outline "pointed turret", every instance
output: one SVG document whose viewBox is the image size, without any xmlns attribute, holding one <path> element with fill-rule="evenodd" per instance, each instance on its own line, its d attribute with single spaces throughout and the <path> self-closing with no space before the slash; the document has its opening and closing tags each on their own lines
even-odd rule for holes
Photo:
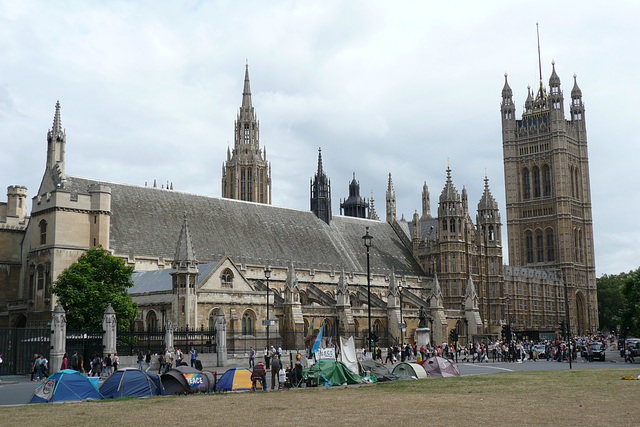
<svg viewBox="0 0 640 427">
<path fill-rule="evenodd" d="M 525 112 L 528 113 L 532 111 L 533 105 L 533 100 L 531 92 L 531 87 L 529 84 L 527 87 L 527 91 L 528 93 L 527 98 L 525 102 Z"/>
<path fill-rule="evenodd" d="M 60 103 L 58 99 L 55 106 L 55 111 L 52 129 L 52 133 L 55 135 L 62 134 L 62 129 L 60 111 Z"/>
<path fill-rule="evenodd" d="M 430 195 L 428 187 L 425 180 L 423 185 L 422 194 L 422 214 L 421 219 L 431 219 L 432 217 L 430 211 Z"/>
<path fill-rule="evenodd" d="M 461 195 L 462 209 L 464 214 L 468 214 L 469 210 L 468 209 L 468 196 L 467 191 L 465 186 L 463 185 L 462 193 Z"/>
<path fill-rule="evenodd" d="M 512 99 L 513 93 L 508 83 L 508 73 L 507 75 L 506 71 L 504 75 L 505 81 L 502 91 L 502 94 L 503 102 L 507 101 Z"/>
<path fill-rule="evenodd" d="M 374 202 L 373 191 L 371 191 L 371 197 L 369 200 L 369 210 L 368 219 L 379 221 L 380 220 L 375 209 Z"/>
<path fill-rule="evenodd" d="M 323 169 L 322 160 L 321 147 L 318 150 L 318 166 L 317 171 L 311 183 L 311 189 L 310 210 L 320 219 L 326 223 L 329 224 L 332 218 L 331 205 L 331 194 L 330 181 Z"/>
<path fill-rule="evenodd" d="M 577 77 L 574 73 L 574 84 L 571 93 L 571 115 L 572 121 L 580 121 L 584 119 L 584 107 L 582 99 L 582 94 L 581 90 L 577 84 Z"/>
<path fill-rule="evenodd" d="M 552 61 L 552 71 L 551 75 L 549 79 L 549 87 L 551 88 L 560 86 L 560 81 L 559 77 L 556 72 L 555 67 L 555 61 Z M 553 93 L 553 90 L 550 91 Z"/>
<path fill-rule="evenodd" d="M 478 230 L 483 233 L 482 238 L 479 244 L 482 244 L 494 246 L 501 246 L 501 222 L 498 204 L 492 194 L 489 187 L 489 180 L 485 171 L 484 186 L 484 192 L 478 204 L 476 222 Z"/>
<path fill-rule="evenodd" d="M 185 213 L 183 218 L 183 222 L 178 241 L 174 258 L 174 263 L 197 263 L 196 256 L 193 248 L 191 235 L 188 224 L 187 214 Z"/>
<path fill-rule="evenodd" d="M 47 159 L 46 170 L 38 194 L 42 194 L 57 189 L 63 188 L 66 182 L 65 167 L 66 131 L 62 129 L 61 120 L 61 107 L 58 100 L 55 105 L 55 110 L 52 128 L 47 131 Z"/>
<path fill-rule="evenodd" d="M 349 196 L 340 205 L 341 214 L 352 217 L 365 218 L 367 217 L 366 213 L 368 204 L 365 199 L 360 196 L 360 186 L 355 176 L 355 172 L 353 172 L 353 178 L 349 185 Z"/>
<path fill-rule="evenodd" d="M 388 181 L 388 186 L 386 192 L 386 221 L 391 224 L 396 218 L 396 198 L 395 191 L 393 187 L 392 176 L 389 172 Z"/>
</svg>

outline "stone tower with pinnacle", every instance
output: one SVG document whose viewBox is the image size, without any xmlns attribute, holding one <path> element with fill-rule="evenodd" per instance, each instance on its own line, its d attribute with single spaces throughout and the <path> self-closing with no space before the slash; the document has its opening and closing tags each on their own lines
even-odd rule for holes
<svg viewBox="0 0 640 427">
<path fill-rule="evenodd" d="M 586 129 L 582 94 L 575 77 L 571 95 L 569 120 L 565 119 L 563 94 L 553 61 L 548 91 L 544 86 L 541 70 L 539 86 L 534 95 L 529 89 L 521 119 L 516 119 L 513 95 L 505 73 L 505 83 L 502 91 L 501 114 L 505 179 L 509 264 L 542 268 L 555 272 L 567 286 L 572 333 L 582 334 L 597 327 L 598 321 L 592 213 Z M 548 308 L 563 317 L 564 306 Z"/>
<path fill-rule="evenodd" d="M 261 150 L 259 142 L 259 122 L 256 117 L 255 110 L 252 104 L 249 75 L 247 63 L 245 71 L 244 87 L 242 97 L 242 103 L 235 122 L 234 141 L 234 150 L 227 149 L 227 160 L 223 163 L 222 174 L 222 197 L 268 204 L 271 204 L 271 165 L 266 159 L 266 147 Z"/>
</svg>

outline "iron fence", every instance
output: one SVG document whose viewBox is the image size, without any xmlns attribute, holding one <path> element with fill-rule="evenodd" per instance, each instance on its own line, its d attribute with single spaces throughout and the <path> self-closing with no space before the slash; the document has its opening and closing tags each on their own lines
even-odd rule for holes
<svg viewBox="0 0 640 427">
<path fill-rule="evenodd" d="M 42 354 L 49 360 L 51 330 L 48 328 L 12 328 L 4 327 L 0 329 L 0 354 L 2 354 L 3 364 L 0 370 L 0 375 L 22 375 L 32 373 L 31 362 L 35 354 Z"/>
<path fill-rule="evenodd" d="M 77 351 L 79 358 L 79 363 L 80 370 L 89 371 L 90 369 L 90 361 L 93 360 L 96 354 L 102 356 L 103 352 L 103 331 L 100 329 L 94 329 L 82 328 L 84 329 L 70 330 L 66 330 L 66 352 L 70 359 L 73 354 Z"/>
</svg>

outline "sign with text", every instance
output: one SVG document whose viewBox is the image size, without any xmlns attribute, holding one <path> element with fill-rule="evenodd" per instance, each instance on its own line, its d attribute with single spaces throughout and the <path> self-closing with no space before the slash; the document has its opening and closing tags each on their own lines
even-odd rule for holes
<svg viewBox="0 0 640 427">
<path fill-rule="evenodd" d="M 275 321 L 273 320 L 263 320 L 262 323 L 263 326 L 273 326 L 275 325 Z"/>
<path fill-rule="evenodd" d="M 205 387 L 204 386 L 203 379 L 201 373 L 183 373 L 183 375 L 185 379 L 191 388 Z"/>
<path fill-rule="evenodd" d="M 335 348 L 331 347 L 332 348 L 320 348 L 319 351 L 319 359 L 335 359 Z"/>
</svg>

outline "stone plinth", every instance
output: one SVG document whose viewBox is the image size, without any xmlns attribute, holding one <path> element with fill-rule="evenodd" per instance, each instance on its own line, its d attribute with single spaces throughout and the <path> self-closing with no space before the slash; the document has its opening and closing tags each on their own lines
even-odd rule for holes
<svg viewBox="0 0 640 427">
<path fill-rule="evenodd" d="M 416 336 L 416 341 L 418 349 L 422 346 L 426 347 L 430 345 L 430 328 L 425 327 L 423 328 L 417 328 L 415 332 Z"/>
</svg>

